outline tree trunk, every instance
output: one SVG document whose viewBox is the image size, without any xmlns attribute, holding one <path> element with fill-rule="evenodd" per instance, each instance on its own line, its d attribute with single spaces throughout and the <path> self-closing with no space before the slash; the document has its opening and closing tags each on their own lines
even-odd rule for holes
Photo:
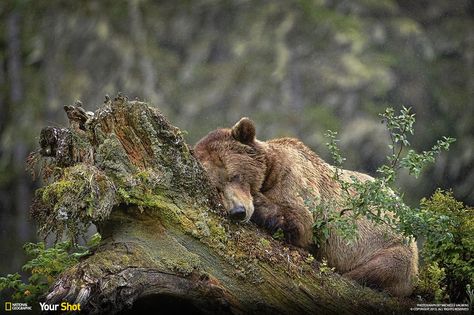
<svg viewBox="0 0 474 315">
<path fill-rule="evenodd" d="M 251 224 L 239 224 L 228 221 L 222 208 L 219 197 L 183 139 L 181 131 L 172 125 L 155 109 L 144 103 L 119 96 L 112 100 L 108 99 L 93 115 L 76 106 L 65 106 L 71 125 L 69 129 L 43 128 L 40 139 L 42 157 L 37 154 L 32 160 L 41 161 L 42 174 L 49 178 L 50 184 L 38 190 L 31 212 L 39 223 L 42 234 L 67 232 L 75 238 L 86 223 L 95 222 L 103 238 L 100 246 L 94 253 L 61 275 L 45 299 L 49 303 L 68 302 L 81 304 L 81 309 L 92 313 L 136 311 L 140 310 L 178 313 L 217 314 L 263 313 L 300 314 L 333 313 L 337 314 L 402 312 L 406 305 L 381 293 L 360 286 L 318 265 L 309 253 L 276 240 Z"/>
<path fill-rule="evenodd" d="M 7 71 L 9 88 L 10 108 L 13 113 L 12 118 L 18 122 L 26 120 L 28 121 L 28 117 L 25 117 L 25 111 L 19 109 L 24 99 L 24 89 L 22 75 L 21 44 L 21 15 L 17 10 L 13 10 L 8 16 L 6 20 L 7 58 Z M 21 162 L 15 165 L 19 168 L 12 170 L 17 174 L 12 191 L 14 195 L 14 208 L 16 211 L 16 222 L 15 224 L 17 237 L 21 243 L 31 239 L 31 229 L 28 220 L 28 210 L 31 199 L 30 181 L 23 168 L 23 162 Z M 12 160 L 15 161 L 25 161 L 28 151 L 25 138 L 21 135 L 15 138 L 15 143 L 12 148 Z M 4 111 L 1 115 L 7 115 Z"/>
</svg>

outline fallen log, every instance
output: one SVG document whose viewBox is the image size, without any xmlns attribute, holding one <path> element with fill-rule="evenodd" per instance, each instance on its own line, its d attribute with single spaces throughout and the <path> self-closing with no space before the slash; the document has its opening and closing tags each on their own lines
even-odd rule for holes
<svg viewBox="0 0 474 315">
<path fill-rule="evenodd" d="M 185 312 L 199 314 L 296 314 L 348 314 L 401 313 L 406 311 L 407 303 L 361 286 L 338 275 L 326 266 L 321 267 L 308 252 L 275 239 L 252 224 L 240 224 L 229 221 L 224 213 L 219 196 L 209 182 L 205 173 L 184 140 L 182 132 L 171 124 L 157 109 L 143 102 L 130 100 L 120 95 L 113 99 L 108 98 L 94 113 L 85 111 L 80 104 L 64 107 L 71 123 L 69 128 L 46 127 L 40 134 L 40 148 L 32 159 L 41 169 L 46 185 L 38 190 L 32 206 L 32 214 L 38 223 L 40 233 L 44 236 L 54 234 L 60 237 L 66 235 L 74 240 L 93 222 L 102 236 L 102 243 L 91 255 L 60 275 L 43 301 L 51 304 L 63 302 L 79 303 L 84 313 L 115 313 L 133 311 Z"/>
</svg>

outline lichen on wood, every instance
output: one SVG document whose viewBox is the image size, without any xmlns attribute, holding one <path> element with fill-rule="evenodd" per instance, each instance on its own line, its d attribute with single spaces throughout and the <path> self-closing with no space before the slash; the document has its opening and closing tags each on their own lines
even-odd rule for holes
<svg viewBox="0 0 474 315">
<path fill-rule="evenodd" d="M 143 307 L 161 309 L 156 303 L 164 298 L 175 302 L 167 305 L 204 314 L 223 313 L 312 313 L 317 312 L 351 314 L 355 306 L 361 314 L 400 311 L 402 307 L 396 300 L 349 281 L 331 271 L 323 273 L 318 269 L 318 264 L 308 252 L 283 243 L 250 224 L 246 225 L 230 222 L 226 217 L 215 189 L 210 184 L 204 171 L 183 138 L 182 131 L 171 125 L 157 109 L 139 101 L 130 101 L 125 97 L 119 96 L 112 100 L 108 99 L 93 114 L 75 106 L 65 107 L 72 125 L 68 128 L 44 129 L 40 138 L 41 148 L 30 159 L 38 164 L 46 178 L 46 185 L 37 191 L 32 211 L 44 236 L 51 233 L 76 237 L 87 224 L 95 223 L 103 237 L 101 245 L 93 254 L 61 275 L 46 298 L 48 302 L 68 301 L 82 304 L 84 310 L 94 313 L 114 312 Z"/>
</svg>

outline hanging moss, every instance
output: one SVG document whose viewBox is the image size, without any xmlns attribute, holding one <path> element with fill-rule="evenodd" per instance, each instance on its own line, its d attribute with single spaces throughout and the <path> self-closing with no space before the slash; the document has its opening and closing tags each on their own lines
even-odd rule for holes
<svg viewBox="0 0 474 315">
<path fill-rule="evenodd" d="M 32 209 L 32 215 L 37 221 L 39 225 L 39 232 L 44 238 L 51 233 L 56 234 L 57 238 L 61 237 L 65 231 L 69 237 L 76 239 L 87 227 L 91 222 L 103 220 L 109 215 L 116 200 L 115 189 L 113 182 L 108 179 L 102 171 L 90 165 L 84 164 L 78 164 L 64 170 L 63 174 L 60 179 L 38 190 L 35 195 L 35 199 Z"/>
</svg>

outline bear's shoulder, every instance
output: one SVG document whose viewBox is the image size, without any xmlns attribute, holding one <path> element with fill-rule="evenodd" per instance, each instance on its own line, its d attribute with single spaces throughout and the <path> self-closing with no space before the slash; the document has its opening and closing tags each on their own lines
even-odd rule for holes
<svg viewBox="0 0 474 315">
<path fill-rule="evenodd" d="M 278 152 L 286 152 L 286 154 L 291 156 L 296 159 L 293 161 L 295 162 L 299 161 L 301 157 L 305 160 L 311 161 L 315 165 L 327 164 L 324 160 L 311 149 L 298 139 L 294 138 L 286 137 L 284 138 L 278 138 L 267 141 L 268 146 L 278 155 Z"/>
<path fill-rule="evenodd" d="M 270 145 L 281 146 L 300 147 L 301 145 L 305 146 L 304 145 L 299 139 L 290 137 L 284 137 L 280 138 L 277 138 L 269 140 L 266 142 Z"/>
</svg>

